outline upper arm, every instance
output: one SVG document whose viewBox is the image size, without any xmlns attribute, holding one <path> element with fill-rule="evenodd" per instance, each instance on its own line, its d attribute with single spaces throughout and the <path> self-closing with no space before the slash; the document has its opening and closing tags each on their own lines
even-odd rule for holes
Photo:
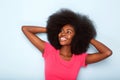
<svg viewBox="0 0 120 80">
<path fill-rule="evenodd" d="M 98 52 L 92 54 L 88 54 L 88 56 L 86 58 L 86 64 L 88 64 L 98 62 L 110 56 L 111 54 L 112 56 L 112 53 L 111 48 L 110 50 L 107 46 L 100 42 L 94 39 L 93 38 L 90 42 L 97 50 Z"/>
<path fill-rule="evenodd" d="M 105 59 L 106 58 L 110 56 L 110 53 L 109 55 L 110 52 L 106 52 L 106 54 L 104 54 L 97 52 L 99 53 L 88 54 L 86 58 L 86 64 L 89 64 L 98 62 Z"/>
<path fill-rule="evenodd" d="M 40 28 L 39 26 L 39 28 L 35 27 L 37 28 L 33 27 L 35 28 L 31 27 L 22 27 L 22 30 L 26 36 L 34 46 L 40 50 L 42 53 L 44 51 L 45 43 L 45 41 L 44 41 L 38 37 L 35 33 L 36 31 L 36 33 L 39 32 L 38 30 L 40 29 L 40 32 L 44 32 L 45 30 L 46 29 L 42 27 Z M 32 31 L 29 31 L 30 30 Z"/>
</svg>

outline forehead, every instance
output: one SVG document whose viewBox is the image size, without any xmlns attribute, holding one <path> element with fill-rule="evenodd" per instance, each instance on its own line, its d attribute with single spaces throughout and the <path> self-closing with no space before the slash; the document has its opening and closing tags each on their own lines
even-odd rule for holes
<svg viewBox="0 0 120 80">
<path fill-rule="evenodd" d="M 62 28 L 62 29 L 67 30 L 73 30 L 74 32 L 74 29 L 72 25 L 67 24 L 68 25 L 64 25 Z"/>
</svg>

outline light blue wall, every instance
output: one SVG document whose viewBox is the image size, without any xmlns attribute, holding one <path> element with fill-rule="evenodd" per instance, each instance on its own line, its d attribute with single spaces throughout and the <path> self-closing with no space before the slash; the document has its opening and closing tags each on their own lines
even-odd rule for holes
<svg viewBox="0 0 120 80">
<path fill-rule="evenodd" d="M 120 0 L 0 0 L 0 80 L 43 80 L 44 78 L 44 64 L 43 59 L 40 52 L 31 44 L 23 34 L 21 30 L 21 26 L 24 25 L 31 25 L 46 26 L 46 22 L 49 16 L 50 15 L 55 12 L 61 8 L 68 8 L 76 12 L 78 12 L 89 16 L 93 21 L 96 27 L 98 34 L 96 39 L 99 40 L 108 46 L 113 50 L 113 55 L 107 59 L 98 63 L 93 64 L 89 65 L 85 68 L 82 68 L 80 74 L 79 72 L 78 80 L 120 80 L 120 75 L 119 77 L 120 71 L 120 59 L 119 61 L 120 55 L 120 34 L 120 4 Z M 38 35 L 38 36 L 47 41 L 46 36 L 44 33 L 42 36 Z M 92 47 L 87 51 L 89 52 L 93 52 L 95 51 Z"/>
</svg>

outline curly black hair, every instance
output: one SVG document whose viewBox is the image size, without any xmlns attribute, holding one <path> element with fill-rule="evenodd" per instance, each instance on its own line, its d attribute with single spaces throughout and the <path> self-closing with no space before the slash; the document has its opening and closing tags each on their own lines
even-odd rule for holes
<svg viewBox="0 0 120 80">
<path fill-rule="evenodd" d="M 74 36 L 72 41 L 71 44 L 71 51 L 72 53 L 78 55 L 76 54 L 81 54 L 87 51 L 87 50 L 89 46 L 90 40 L 96 36 L 96 31 L 94 26 L 92 22 L 87 16 L 79 14 L 80 13 L 76 13 L 68 9 L 62 9 L 53 14 L 48 18 L 47 25 L 47 34 L 48 40 L 51 44 L 53 46 L 57 49 L 60 49 L 61 47 L 61 46 L 58 39 L 58 35 L 60 31 L 63 26 L 68 24 L 71 25 L 72 25 L 72 26 L 75 30 L 75 36 Z"/>
</svg>

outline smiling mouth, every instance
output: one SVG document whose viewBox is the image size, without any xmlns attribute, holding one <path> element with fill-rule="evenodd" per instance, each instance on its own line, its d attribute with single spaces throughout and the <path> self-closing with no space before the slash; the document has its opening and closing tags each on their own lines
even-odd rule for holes
<svg viewBox="0 0 120 80">
<path fill-rule="evenodd" d="M 65 41 L 68 40 L 64 37 L 61 37 L 60 40 L 61 41 Z"/>
</svg>

